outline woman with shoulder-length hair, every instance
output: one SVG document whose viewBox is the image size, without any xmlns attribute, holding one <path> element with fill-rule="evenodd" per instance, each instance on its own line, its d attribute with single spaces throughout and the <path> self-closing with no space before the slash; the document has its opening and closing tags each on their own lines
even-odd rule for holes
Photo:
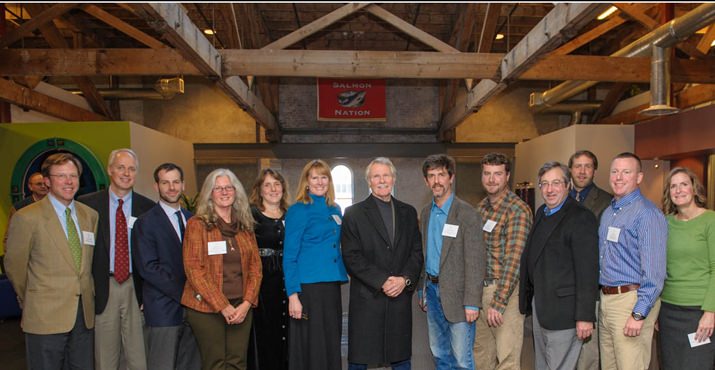
<svg viewBox="0 0 715 370">
<path fill-rule="evenodd" d="M 187 318 L 197 339 L 201 355 L 203 369 L 246 369 L 246 357 L 252 318 L 251 308 L 258 304 L 258 294 L 262 276 L 262 270 L 253 228 L 254 222 L 244 188 L 233 172 L 227 169 L 216 169 L 207 176 L 199 195 L 196 213 L 187 223 L 183 247 L 183 259 L 187 278 L 181 302 L 188 307 Z"/>
<path fill-rule="evenodd" d="M 341 368 L 341 354 L 340 347 L 342 310 L 340 284 L 348 281 L 340 250 L 340 227 L 342 220 L 340 209 L 335 202 L 334 188 L 329 166 L 323 160 L 313 160 L 306 164 L 302 171 L 297 191 L 296 203 L 289 208 L 286 215 L 286 232 L 283 264 L 285 276 L 285 287 L 289 302 L 289 314 L 292 320 L 289 337 L 289 368 L 293 370 L 333 370 Z"/>
<path fill-rule="evenodd" d="M 663 206 L 668 222 L 667 261 L 667 275 L 661 297 L 662 303 L 658 319 L 660 333 L 662 368 L 666 369 L 711 370 L 715 359 L 715 342 L 692 347 L 689 338 L 694 332 L 694 342 L 700 343 L 712 338 L 715 325 L 715 212 L 706 208 L 705 189 L 690 168 L 676 167 L 671 170 L 666 180 L 663 198 Z"/>
<path fill-rule="evenodd" d="M 253 361 L 252 368 L 281 370 L 288 368 L 288 329 L 289 323 L 287 298 L 285 293 L 283 269 L 282 265 L 285 230 L 285 214 L 288 208 L 286 183 L 284 177 L 276 170 L 267 168 L 260 171 L 258 176 L 253 185 L 250 198 L 252 214 L 256 222 L 254 228 L 261 258 L 263 276 L 259 296 L 260 305 L 254 310 L 253 324 L 255 352 L 249 354 L 249 359 Z"/>
</svg>

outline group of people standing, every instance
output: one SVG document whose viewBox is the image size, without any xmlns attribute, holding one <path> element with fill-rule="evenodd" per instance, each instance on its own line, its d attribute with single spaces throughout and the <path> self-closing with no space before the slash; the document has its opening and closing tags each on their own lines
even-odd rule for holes
<svg viewBox="0 0 715 370">
<path fill-rule="evenodd" d="M 340 286 L 350 280 L 348 331 L 348 369 L 357 370 L 379 365 L 401 370 L 411 369 L 413 293 L 426 316 L 429 345 L 437 369 L 520 369 L 525 314 L 532 316 L 536 369 L 645 369 L 649 366 L 654 329 L 660 328 L 662 368 L 712 369 L 715 344 L 705 342 L 712 337 L 715 319 L 715 212 L 705 209 L 704 188 L 690 169 L 674 168 L 667 177 L 663 196 L 664 214 L 638 190 L 643 177 L 640 158 L 626 152 L 614 157 L 608 172 L 612 195 L 592 183 L 599 160 L 588 150 L 573 153 L 567 165 L 547 161 L 537 173 L 537 184 L 545 203 L 533 212 L 509 187 L 512 163 L 503 153 L 488 153 L 481 162 L 481 181 L 487 196 L 475 207 L 455 195 L 456 162 L 450 156 L 439 154 L 425 158 L 421 172 L 433 199 L 420 211 L 394 197 L 397 169 L 387 157 L 372 159 L 364 173 L 371 195 L 343 211 L 337 206 L 330 166 L 322 159 L 306 163 L 300 176 L 294 204 L 289 207 L 286 181 L 276 169 L 262 169 L 248 194 L 232 170 L 217 169 L 208 174 L 200 190 L 194 215 L 180 205 L 184 187 L 183 169 L 172 163 L 163 163 L 154 170 L 156 203 L 133 191 L 139 160 L 131 149 L 118 149 L 109 154 L 109 188 L 75 199 L 83 166 L 71 153 L 54 153 L 43 162 L 40 179 L 49 195 L 15 212 L 8 227 L 5 266 L 22 308 L 29 369 L 117 369 L 121 361 L 130 369 L 280 369 L 335 370 L 341 368 L 342 303 Z"/>
</svg>

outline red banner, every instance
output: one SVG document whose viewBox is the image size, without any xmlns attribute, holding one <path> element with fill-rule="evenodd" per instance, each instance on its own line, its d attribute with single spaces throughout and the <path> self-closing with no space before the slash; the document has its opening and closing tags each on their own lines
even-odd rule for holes
<svg viewBox="0 0 715 370">
<path fill-rule="evenodd" d="M 386 121 L 386 103 L 385 80 L 363 79 L 340 79 L 318 78 L 318 121 Z"/>
</svg>

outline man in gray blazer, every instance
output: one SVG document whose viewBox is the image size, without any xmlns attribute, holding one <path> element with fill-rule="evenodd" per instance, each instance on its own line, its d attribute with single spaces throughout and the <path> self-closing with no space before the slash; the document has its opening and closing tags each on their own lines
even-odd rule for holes
<svg viewBox="0 0 715 370">
<path fill-rule="evenodd" d="M 611 194 L 596 186 L 593 181 L 598 165 L 598 160 L 595 154 L 588 150 L 579 150 L 570 156 L 568 165 L 570 172 L 573 186 L 569 193 L 570 197 L 574 199 L 580 204 L 592 212 L 599 222 L 604 209 L 609 206 L 612 198 Z M 592 333 L 591 337 L 584 341 L 577 365 L 577 370 L 599 370 L 600 364 L 598 328 L 596 324 Z M 598 304 L 595 311 L 598 312 Z"/>
<path fill-rule="evenodd" d="M 428 156 L 423 163 L 422 169 L 426 184 L 433 194 L 433 201 L 422 210 L 420 219 L 425 261 L 425 268 L 421 281 L 420 307 L 427 312 L 428 332 L 431 350 L 437 370 L 448 369 L 474 369 L 474 361 L 472 349 L 476 330 L 475 321 L 479 318 L 486 261 L 486 252 L 480 228 L 482 224 L 481 218 L 474 208 L 454 195 L 452 190 L 456 167 L 454 159 L 444 154 Z"/>
</svg>

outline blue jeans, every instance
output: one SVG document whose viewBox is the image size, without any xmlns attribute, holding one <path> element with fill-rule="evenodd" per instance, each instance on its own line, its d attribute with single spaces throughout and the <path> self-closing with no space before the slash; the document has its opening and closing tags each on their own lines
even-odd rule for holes
<svg viewBox="0 0 715 370">
<path fill-rule="evenodd" d="M 442 308 L 439 291 L 439 285 L 428 281 L 426 288 L 428 332 L 430 347 L 435 362 L 436 370 L 468 369 L 474 370 L 473 347 L 475 337 L 476 327 L 475 323 L 468 323 L 465 321 L 454 323 L 447 321 Z"/>
<path fill-rule="evenodd" d="M 409 359 L 401 361 L 392 363 L 391 362 L 391 366 L 393 370 L 411 370 L 411 361 L 412 360 Z M 368 365 L 364 364 L 348 363 L 348 370 L 366 370 Z"/>
</svg>

